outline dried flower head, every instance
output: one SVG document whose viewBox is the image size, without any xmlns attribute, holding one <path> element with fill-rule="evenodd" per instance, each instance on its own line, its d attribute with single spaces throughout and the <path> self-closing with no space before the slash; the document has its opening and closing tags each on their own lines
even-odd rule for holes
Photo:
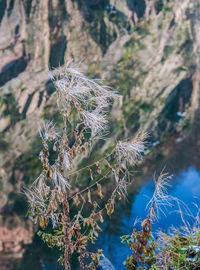
<svg viewBox="0 0 200 270">
<path fill-rule="evenodd" d="M 154 220 L 157 218 L 159 218 L 159 212 L 165 213 L 161 207 L 172 206 L 171 202 L 175 199 L 168 194 L 168 189 L 171 185 L 170 180 L 171 182 L 172 176 L 162 170 L 158 178 L 154 177 L 155 189 L 153 196 L 147 206 L 148 209 L 149 207 L 149 214 L 151 219 Z"/>
<path fill-rule="evenodd" d="M 118 162 L 119 164 L 123 163 L 127 164 L 128 162 L 130 165 L 134 165 L 141 161 L 142 161 L 144 152 L 145 152 L 146 147 L 145 146 L 145 141 L 147 138 L 147 133 L 138 133 L 134 139 L 132 141 L 128 142 L 119 141 L 116 146 L 115 151 L 117 152 L 118 158 Z"/>
<path fill-rule="evenodd" d="M 52 226 L 58 232 L 52 232 L 50 239 L 48 233 L 47 243 L 63 249 L 64 255 L 60 260 L 65 266 L 66 270 L 70 270 L 70 258 L 75 251 L 77 253 L 81 269 L 88 269 L 85 264 L 85 258 L 90 258 L 92 261 L 89 267 L 93 269 L 100 259 L 101 252 L 97 255 L 86 250 L 89 241 L 93 243 L 101 229 L 98 225 L 98 217 L 103 223 L 102 209 L 98 212 L 100 205 L 104 204 L 104 208 L 109 216 L 113 213 L 116 200 L 127 196 L 127 186 L 130 182 L 130 174 L 124 164 L 128 164 L 134 165 L 142 160 L 142 156 L 145 149 L 145 145 L 146 133 L 141 133 L 129 142 L 119 142 L 114 150 L 104 157 L 97 160 L 92 164 L 86 164 L 86 166 L 77 170 L 75 163 L 81 155 L 87 158 L 85 154 L 89 152 L 92 148 L 94 139 L 104 134 L 108 124 L 107 115 L 111 102 L 119 96 L 108 87 L 104 86 L 101 80 L 93 80 L 86 77 L 79 68 L 66 65 L 53 71 L 50 76 L 56 88 L 57 105 L 63 120 L 63 127 L 59 133 L 56 130 L 55 126 L 52 121 L 46 122 L 39 132 L 43 145 L 43 149 L 40 153 L 40 158 L 43 169 L 41 174 L 34 182 L 30 189 L 25 189 L 25 193 L 30 204 L 30 214 L 35 222 L 39 221 L 40 226 L 45 229 L 50 222 Z M 109 178 L 115 178 L 114 187 L 110 193 L 109 199 L 105 202 L 98 203 L 98 200 L 106 199 L 101 180 Z M 89 216 L 84 217 L 82 213 L 84 206 L 90 204 Z M 90 181 L 89 185 L 81 190 L 81 185 L 84 176 Z M 97 203 L 94 199 L 94 195 L 91 191 L 96 188 L 98 195 Z M 73 219 L 71 213 L 71 201 L 72 199 L 77 209 L 73 209 Z M 75 180 L 79 183 L 79 187 L 73 189 Z M 43 239 L 45 239 L 45 233 L 42 231 Z"/>
<path fill-rule="evenodd" d="M 23 191 L 27 198 L 29 202 L 31 207 L 34 208 L 38 206 L 39 207 L 45 209 L 46 205 L 45 204 L 45 198 L 48 194 L 49 192 L 49 188 L 44 182 L 44 178 L 42 174 L 34 181 L 30 189 L 26 188 L 23 189 Z"/>
<path fill-rule="evenodd" d="M 51 73 L 50 77 L 54 79 L 53 80 L 57 90 L 58 104 L 64 112 L 67 107 L 72 105 L 87 106 L 92 104 L 95 107 L 102 108 L 110 106 L 110 101 L 118 96 L 114 91 L 110 91 L 109 87 L 103 86 L 103 85 L 101 80 L 94 80 L 88 78 L 82 73 L 80 69 L 76 67 L 74 68 L 69 67 L 69 62 L 63 69 L 55 72 L 55 77 Z M 81 107 L 78 108 L 81 109 Z"/>
<path fill-rule="evenodd" d="M 52 179 L 54 184 L 58 189 L 58 190 L 62 190 L 64 191 L 66 189 L 70 189 L 71 185 L 69 183 L 63 176 L 56 168 L 53 168 L 53 175 Z"/>
<path fill-rule="evenodd" d="M 41 138 L 43 143 L 46 144 L 48 140 L 49 141 L 56 140 L 59 136 L 58 132 L 56 131 L 55 126 L 52 121 L 46 121 L 43 125 L 43 126 L 39 128 L 39 134 Z"/>
<path fill-rule="evenodd" d="M 107 122 L 108 122 L 106 118 L 105 119 L 105 114 L 104 114 L 97 109 L 91 112 L 87 111 L 82 111 L 82 115 L 84 119 L 84 123 L 86 127 L 90 128 L 92 132 L 92 137 L 97 136 L 95 135 L 99 135 L 105 130 L 107 126 Z"/>
</svg>

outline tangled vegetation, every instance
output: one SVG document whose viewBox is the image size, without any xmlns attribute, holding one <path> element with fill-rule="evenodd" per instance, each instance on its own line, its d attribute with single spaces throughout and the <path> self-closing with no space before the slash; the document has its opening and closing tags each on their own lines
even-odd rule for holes
<svg viewBox="0 0 200 270">
<path fill-rule="evenodd" d="M 30 207 L 29 214 L 34 223 L 38 223 L 42 229 L 39 234 L 49 247 L 58 247 L 64 254 L 59 258 L 59 262 L 64 265 L 66 270 L 71 269 L 70 260 L 74 253 L 77 255 L 81 269 L 95 269 L 98 264 L 103 252 L 100 248 L 97 253 L 87 251 L 88 242 L 94 243 L 101 229 L 99 223 L 103 222 L 103 211 L 106 210 L 108 217 L 113 213 L 115 202 L 123 197 L 127 195 L 127 186 L 130 184 L 132 176 L 129 169 L 142 160 L 142 155 L 145 150 L 145 144 L 146 134 L 140 132 L 130 141 L 120 141 L 111 147 L 109 152 L 99 160 L 95 160 L 92 164 L 86 162 L 92 148 L 95 144 L 97 140 L 105 139 L 104 137 L 108 121 L 106 116 L 111 102 L 119 97 L 114 91 L 104 86 L 100 80 L 93 80 L 86 78 L 78 68 L 67 65 L 63 67 L 53 71 L 50 75 L 56 89 L 55 93 L 59 112 L 62 117 L 62 129 L 57 128 L 52 121 L 46 122 L 39 132 L 43 144 L 43 148 L 39 155 L 43 169 L 39 177 L 35 180 L 30 189 L 25 189 L 25 193 L 28 199 Z M 109 197 L 106 202 L 102 200 L 104 196 L 102 186 L 102 181 L 107 182 L 112 182 L 112 190 Z M 84 157 L 85 161 L 86 167 L 77 168 L 77 166 Z M 81 187 L 83 177 L 87 178 L 88 184 L 86 187 Z M 79 188 L 77 188 L 75 183 L 79 183 Z M 48 228 L 48 232 L 44 231 Z"/>
<path fill-rule="evenodd" d="M 71 269 L 71 260 L 74 255 L 78 258 L 80 269 L 97 269 L 104 250 L 100 249 L 96 252 L 88 251 L 88 243 L 93 244 L 102 230 L 99 223 L 103 223 L 104 211 L 110 217 L 114 211 L 116 201 L 127 196 L 127 188 L 132 180 L 132 173 L 131 168 L 142 161 L 145 150 L 147 134 L 140 132 L 130 141 L 118 141 L 115 145 L 109 146 L 99 159 L 91 161 L 90 153 L 97 141 L 104 140 L 108 123 L 107 116 L 112 101 L 118 98 L 118 94 L 107 87 L 103 86 L 102 81 L 89 79 L 76 67 L 71 67 L 67 64 L 63 67 L 53 71 L 50 75 L 56 89 L 55 93 L 59 112 L 62 118 L 61 126 L 56 127 L 53 121 L 47 121 L 39 131 L 43 146 L 39 156 L 43 167 L 42 172 L 29 189 L 24 190 L 29 202 L 29 215 L 35 224 L 39 223 L 42 230 L 37 233 L 49 247 L 56 247 L 63 253 L 58 261 L 67 270 Z M 200 261 L 200 245 L 199 220 L 197 216 L 195 225 L 191 228 L 185 221 L 183 228 L 175 230 L 170 234 L 160 233 L 156 240 L 152 232 L 152 227 L 158 217 L 163 206 L 172 206 L 172 202 L 175 201 L 180 204 L 176 199 L 168 195 L 167 189 L 170 185 L 171 176 L 166 173 L 162 172 L 155 182 L 155 191 L 148 205 L 148 214 L 141 224 L 142 229 L 138 231 L 134 228 L 132 234 L 121 236 L 122 243 L 128 244 L 131 254 L 124 263 L 128 270 L 141 269 L 199 269 Z M 113 188 L 108 196 L 104 194 L 104 186 L 108 185 Z M 84 182 L 88 183 L 85 187 Z"/>
<path fill-rule="evenodd" d="M 146 269 L 157 270 L 161 269 L 168 270 L 192 270 L 200 268 L 200 233 L 199 212 L 195 218 L 194 216 L 195 222 L 191 228 L 190 223 L 185 221 L 183 213 L 180 206 L 181 202 L 177 199 L 168 195 L 167 188 L 170 184 L 169 181 L 172 177 L 163 171 L 155 181 L 155 191 L 148 205 L 148 214 L 146 219 L 142 221 L 141 225 L 142 229 L 140 231 L 136 230 L 134 223 L 133 230 L 132 235 L 125 235 L 121 237 L 121 242 L 128 245 L 132 254 L 128 256 L 124 264 L 128 270 L 133 270 L 137 269 L 139 270 Z M 172 206 L 172 201 L 177 202 L 182 220 L 185 226 L 171 229 L 171 233 L 164 233 L 160 230 L 156 235 L 152 233 L 152 226 L 159 216 L 159 210 L 163 211 L 161 207 Z M 188 213 L 189 215 L 189 208 Z"/>
</svg>

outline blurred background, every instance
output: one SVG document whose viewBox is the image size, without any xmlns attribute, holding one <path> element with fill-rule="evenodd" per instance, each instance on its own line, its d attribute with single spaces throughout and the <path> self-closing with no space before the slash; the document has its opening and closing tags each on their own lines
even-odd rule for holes
<svg viewBox="0 0 200 270">
<path fill-rule="evenodd" d="M 59 67 L 69 60 L 76 62 L 82 61 L 81 66 L 86 74 L 92 78 L 103 78 L 106 84 L 118 90 L 122 97 L 119 104 L 114 104 L 111 111 L 109 136 L 118 139 L 123 137 L 131 138 L 140 127 L 150 133 L 150 141 L 144 164 L 137 171 L 134 183 L 130 188 L 128 200 L 121 203 L 113 216 L 105 220 L 102 233 L 93 249 L 103 248 L 105 254 L 112 262 L 116 269 L 123 269 L 122 263 L 129 254 L 128 249 L 120 243 L 120 235 L 130 234 L 136 217 L 144 218 L 146 205 L 153 192 L 153 174 L 160 171 L 163 167 L 174 176 L 169 192 L 189 205 L 190 209 L 195 210 L 194 203 L 199 204 L 200 188 L 200 155 L 199 151 L 200 141 L 199 127 L 200 107 L 200 0 L 23 0 L 0 0 L 0 154 L 0 270 L 27 269 L 48 270 L 63 269 L 56 263 L 58 253 L 45 247 L 35 233 L 38 228 L 33 226 L 27 216 L 28 206 L 21 191 L 23 186 L 29 186 L 39 174 L 42 167 L 37 157 L 42 147 L 38 136 L 38 126 L 46 119 L 56 119 L 57 113 L 53 95 L 54 87 L 48 77 L 48 70 Z M 153 229 L 155 231 L 160 228 L 166 232 L 170 226 L 181 226 L 181 220 L 174 218 L 170 211 L 167 219 L 163 216 Z M 104 148 L 100 145 L 98 150 Z"/>
</svg>

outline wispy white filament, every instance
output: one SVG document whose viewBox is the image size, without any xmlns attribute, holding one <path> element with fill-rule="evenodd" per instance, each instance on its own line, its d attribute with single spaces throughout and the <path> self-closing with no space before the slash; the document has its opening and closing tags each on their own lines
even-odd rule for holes
<svg viewBox="0 0 200 270">
<path fill-rule="evenodd" d="M 68 152 L 65 152 L 64 154 L 64 158 L 63 163 L 66 170 L 70 169 L 71 165 L 70 160 L 70 156 Z"/>
<path fill-rule="evenodd" d="M 106 129 L 108 120 L 105 118 L 105 114 L 100 113 L 100 111 L 99 110 L 95 110 L 91 112 L 87 111 L 82 111 L 82 115 L 84 119 L 84 123 L 86 127 L 90 128 L 92 132 L 92 137 L 93 137 L 98 134 L 99 135 Z"/>
<path fill-rule="evenodd" d="M 116 146 L 115 150 L 116 150 L 118 156 L 118 160 L 119 164 L 124 163 L 124 162 L 133 165 L 137 164 L 140 160 L 141 162 L 143 158 L 143 154 L 146 148 L 145 147 L 145 140 L 147 136 L 147 134 L 140 134 L 142 135 L 137 135 L 135 139 L 133 141 L 127 142 L 119 141 Z"/>
<path fill-rule="evenodd" d="M 57 172 L 58 186 L 58 187 L 62 187 L 63 189 L 68 188 L 66 189 L 70 189 L 71 185 L 69 183 L 66 179 L 64 179 L 63 175 L 59 172 Z"/>
<path fill-rule="evenodd" d="M 55 169 L 57 168 L 54 168 L 53 175 L 52 179 L 54 184 L 59 190 L 61 189 L 65 190 L 65 188 L 70 189 L 70 187 L 71 187 L 69 183 L 63 176 L 60 172 Z"/>
<path fill-rule="evenodd" d="M 46 121 L 43 126 L 39 128 L 39 134 L 43 142 L 44 143 L 45 143 L 50 140 L 55 140 L 57 139 L 59 135 L 56 131 L 55 126 L 52 121 Z"/>
</svg>

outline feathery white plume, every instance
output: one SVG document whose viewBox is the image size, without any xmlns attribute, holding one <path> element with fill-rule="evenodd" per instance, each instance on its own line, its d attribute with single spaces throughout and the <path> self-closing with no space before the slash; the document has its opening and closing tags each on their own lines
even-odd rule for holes
<svg viewBox="0 0 200 270">
<path fill-rule="evenodd" d="M 46 145 L 47 141 L 55 140 L 57 139 L 59 135 L 58 132 L 56 132 L 55 126 L 52 121 L 46 121 L 43 126 L 39 128 L 39 134 L 44 144 L 45 143 Z"/>
<path fill-rule="evenodd" d="M 82 115 L 84 119 L 84 123 L 86 127 L 90 128 L 92 133 L 92 137 L 93 137 L 98 134 L 99 135 L 105 130 L 107 126 L 107 122 L 108 122 L 106 118 L 105 119 L 105 114 L 100 113 L 100 111 L 96 109 L 97 110 L 95 110 L 91 112 L 86 111 L 82 111 Z"/>
<path fill-rule="evenodd" d="M 129 163 L 130 165 L 134 165 L 143 160 L 143 154 L 146 148 L 145 145 L 145 141 L 147 137 L 147 135 L 146 133 L 142 133 L 137 135 L 136 136 L 132 141 L 128 142 L 119 141 L 116 146 L 115 150 L 116 150 L 118 156 L 118 160 L 119 164 L 124 163 Z"/>
</svg>

